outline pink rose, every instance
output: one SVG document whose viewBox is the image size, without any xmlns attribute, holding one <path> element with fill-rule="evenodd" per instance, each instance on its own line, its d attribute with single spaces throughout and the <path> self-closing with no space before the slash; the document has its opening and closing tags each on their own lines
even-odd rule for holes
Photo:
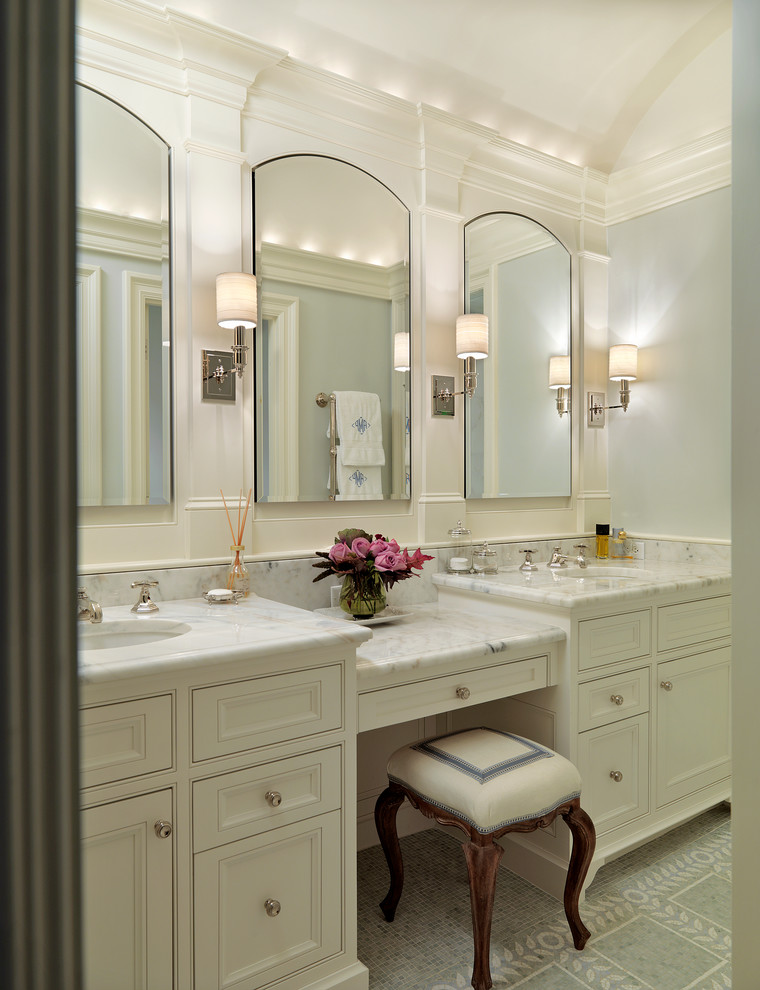
<svg viewBox="0 0 760 990">
<path fill-rule="evenodd" d="M 351 547 L 352 552 L 362 559 L 366 559 L 371 547 L 370 541 L 362 537 L 358 537 L 353 540 Z"/>
<path fill-rule="evenodd" d="M 383 538 L 377 538 L 371 542 L 369 549 L 373 556 L 375 557 L 389 549 L 389 545 Z"/>
<path fill-rule="evenodd" d="M 407 567 L 406 563 L 402 555 L 390 549 L 388 549 L 378 555 L 375 559 L 374 563 L 376 570 L 383 572 L 391 572 L 406 571 Z"/>
<path fill-rule="evenodd" d="M 343 563 L 350 556 L 351 552 L 347 544 L 340 542 L 332 546 L 329 551 L 329 559 L 335 564 Z"/>
<path fill-rule="evenodd" d="M 391 539 L 393 540 L 387 541 L 388 548 L 394 552 L 395 554 L 399 554 L 401 552 L 401 548 L 395 539 Z"/>
</svg>

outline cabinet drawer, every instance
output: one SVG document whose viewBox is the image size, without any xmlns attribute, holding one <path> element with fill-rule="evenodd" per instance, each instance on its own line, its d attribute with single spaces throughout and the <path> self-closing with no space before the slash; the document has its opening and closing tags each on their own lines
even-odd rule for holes
<svg viewBox="0 0 760 990">
<path fill-rule="evenodd" d="M 647 657 L 651 654 L 651 618 L 649 609 L 624 614 L 579 621 L 579 670 L 593 669 L 609 664 Z"/>
<path fill-rule="evenodd" d="M 649 672 L 648 667 L 623 674 L 614 675 L 579 685 L 578 694 L 578 729 L 582 731 L 615 722 L 636 715 L 649 711 Z"/>
<path fill-rule="evenodd" d="M 340 664 L 326 667 L 269 676 L 194 690 L 192 702 L 193 761 L 201 761 L 339 728 L 342 724 L 342 670 Z"/>
<path fill-rule="evenodd" d="M 647 814 L 649 809 L 648 788 L 648 715 L 644 714 L 612 725 L 579 734 L 579 767 L 582 778 L 582 804 L 592 819 L 598 835 Z"/>
<path fill-rule="evenodd" d="M 544 687 L 548 684 L 548 658 L 543 656 L 483 668 L 364 693 L 359 696 L 358 705 L 359 731 L 363 731 L 474 705 L 511 695 Z"/>
<path fill-rule="evenodd" d="M 195 782 L 193 786 L 193 823 L 194 849 L 198 851 L 260 833 L 270 828 L 306 819 L 339 808 L 341 799 L 341 747 L 332 748 L 272 762 Z"/>
<path fill-rule="evenodd" d="M 83 709 L 80 713 L 80 760 L 81 782 L 83 787 L 99 785 L 171 768 L 173 764 L 173 730 L 172 695 L 164 695 L 156 697 Z"/>
<path fill-rule="evenodd" d="M 657 647 L 660 652 L 711 641 L 729 636 L 731 632 L 731 599 L 729 595 L 717 598 L 658 607 L 658 624 Z"/>
<path fill-rule="evenodd" d="M 195 987 L 209 990 L 233 987 L 237 990 L 257 990 L 340 951 L 342 940 L 341 812 L 333 812 L 306 822 L 277 829 L 274 833 L 235 842 L 194 856 Z M 274 914 L 273 900 L 280 905 L 280 913 Z M 311 982 L 303 977 L 299 987 Z"/>
</svg>

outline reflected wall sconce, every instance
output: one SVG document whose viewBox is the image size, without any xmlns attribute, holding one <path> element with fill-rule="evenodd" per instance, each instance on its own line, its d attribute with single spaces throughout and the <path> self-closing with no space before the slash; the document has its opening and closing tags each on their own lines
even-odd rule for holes
<svg viewBox="0 0 760 990">
<path fill-rule="evenodd" d="M 627 411 L 630 401 L 630 393 L 629 382 L 637 380 L 638 375 L 637 364 L 637 346 L 632 344 L 621 344 L 610 347 L 609 354 L 609 379 L 620 383 L 620 403 L 616 405 L 604 405 L 605 396 L 601 393 L 589 393 L 588 418 L 588 426 L 604 426 L 604 410 L 609 409 L 615 409 L 619 408 Z"/>
<path fill-rule="evenodd" d="M 245 330 L 257 327 L 257 296 L 256 277 L 252 274 L 227 272 L 216 276 L 216 305 L 218 326 L 234 331 L 232 352 L 202 351 L 203 397 L 231 401 L 235 399 L 234 373 L 242 379 L 247 361 L 246 353 Z"/>
<path fill-rule="evenodd" d="M 464 360 L 464 387 L 462 392 L 453 392 L 454 378 L 450 376 L 433 376 L 433 415 L 454 415 L 454 404 L 453 399 L 455 395 L 465 395 L 471 398 L 478 384 L 476 365 L 476 360 L 484 359 L 488 356 L 489 342 L 489 326 L 488 317 L 484 314 L 465 314 L 458 317 L 456 323 L 456 351 L 457 357 Z"/>
<path fill-rule="evenodd" d="M 570 355 L 565 355 L 550 357 L 549 366 L 549 388 L 556 391 L 556 400 L 557 412 L 560 417 L 569 412 L 571 379 L 570 372 Z"/>
<path fill-rule="evenodd" d="M 399 332 L 394 334 L 393 343 L 393 360 L 394 370 L 400 372 L 406 372 L 410 370 L 410 334 L 407 332 Z"/>
</svg>

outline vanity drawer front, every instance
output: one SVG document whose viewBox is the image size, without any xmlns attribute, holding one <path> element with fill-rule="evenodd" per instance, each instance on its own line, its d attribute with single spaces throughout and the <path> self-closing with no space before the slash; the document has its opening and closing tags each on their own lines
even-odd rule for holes
<svg viewBox="0 0 760 990">
<path fill-rule="evenodd" d="M 649 609 L 618 615 L 579 621 L 579 654 L 578 665 L 580 670 L 592 669 L 610 664 L 648 657 L 651 653 L 651 617 Z"/>
<path fill-rule="evenodd" d="M 270 828 L 306 819 L 339 808 L 341 800 L 341 747 L 330 748 L 256 766 L 195 782 L 193 786 L 193 843 L 195 852 L 261 833 Z"/>
<path fill-rule="evenodd" d="M 658 628 L 657 645 L 660 652 L 707 642 L 726 637 L 731 635 L 731 596 L 658 607 Z"/>
<path fill-rule="evenodd" d="M 649 672 L 648 667 L 623 674 L 614 675 L 579 685 L 578 724 L 579 731 L 583 731 L 622 720 L 649 711 Z"/>
<path fill-rule="evenodd" d="M 193 690 L 192 706 L 193 762 L 202 761 L 337 729 L 342 726 L 342 667 L 337 665 L 268 676 Z"/>
<path fill-rule="evenodd" d="M 430 679 L 415 683 L 371 691 L 359 695 L 358 704 L 359 731 L 400 723 L 430 715 L 451 711 L 547 686 L 548 682 L 548 657 L 541 656 Z"/>
<path fill-rule="evenodd" d="M 173 728 L 172 695 L 154 697 L 82 709 L 80 713 L 80 760 L 81 786 L 86 787 L 99 785 L 173 768 Z"/>
<path fill-rule="evenodd" d="M 649 813 L 648 733 L 648 713 L 634 718 L 579 734 L 579 768 L 582 778 L 581 804 L 592 819 L 599 835 Z"/>
<path fill-rule="evenodd" d="M 299 972 L 298 987 L 313 984 L 303 970 L 342 950 L 343 917 L 341 852 L 342 830 L 340 812 L 334 812 L 305 822 L 276 829 L 273 833 L 235 842 L 197 854 L 194 858 L 195 944 L 195 987 L 199 990 L 257 990 Z M 331 981 L 317 981 L 324 987 Z M 297 981 L 287 980 L 288 987 Z"/>
</svg>

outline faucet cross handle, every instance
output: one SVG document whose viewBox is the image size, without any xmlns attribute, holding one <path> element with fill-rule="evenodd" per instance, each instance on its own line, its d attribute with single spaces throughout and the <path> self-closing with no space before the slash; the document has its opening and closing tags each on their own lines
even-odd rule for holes
<svg viewBox="0 0 760 990">
<path fill-rule="evenodd" d="M 141 588 L 138 600 L 130 611 L 140 614 L 144 614 L 159 611 L 158 605 L 151 600 L 149 588 L 158 586 L 158 581 L 154 580 L 143 579 L 131 582 L 131 588 Z"/>
<path fill-rule="evenodd" d="M 573 547 L 578 551 L 578 555 L 576 560 L 580 568 L 584 568 L 588 565 L 585 556 L 585 552 L 588 546 L 584 544 L 578 544 Z"/>
<path fill-rule="evenodd" d="M 519 567 L 519 570 L 523 572 L 530 572 L 538 569 L 538 565 L 532 560 L 532 555 L 537 552 L 536 549 L 523 549 L 519 551 L 526 556 L 523 562 Z"/>
</svg>

